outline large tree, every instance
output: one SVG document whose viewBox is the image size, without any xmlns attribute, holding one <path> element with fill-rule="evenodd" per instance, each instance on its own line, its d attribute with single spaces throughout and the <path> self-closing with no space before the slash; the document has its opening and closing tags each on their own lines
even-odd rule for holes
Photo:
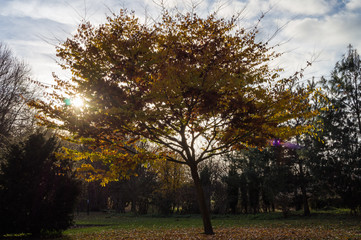
<svg viewBox="0 0 361 240">
<path fill-rule="evenodd" d="M 137 18 L 123 9 L 119 14 L 108 18 L 107 23 L 96 27 L 86 22 L 80 25 L 76 34 L 58 47 L 58 52 L 63 68 L 71 70 L 73 76 L 70 82 L 55 78 L 61 90 L 49 95 L 52 101 L 40 101 L 32 103 L 40 112 L 38 116 L 45 125 L 66 130 L 73 134 L 74 139 L 82 139 L 94 152 L 82 155 L 96 161 L 101 159 L 107 167 L 100 171 L 89 164 L 82 166 L 84 171 L 91 170 L 93 179 L 100 177 L 105 181 L 114 179 L 120 174 L 128 174 L 130 169 L 140 163 L 161 158 L 189 166 L 195 187 L 206 234 L 214 234 L 197 166 L 202 162 L 236 148 L 240 149 L 252 146 L 264 146 L 269 138 L 286 138 L 304 129 L 303 125 L 293 129 L 282 123 L 296 117 L 307 117 L 311 115 L 306 104 L 300 102 L 310 94 L 307 90 L 289 91 L 286 83 L 295 79 L 279 79 L 278 70 L 269 67 L 270 61 L 279 56 L 267 42 L 257 41 L 258 27 L 246 29 L 238 25 L 238 18 L 234 17 L 229 20 L 218 18 L 214 13 L 205 18 L 191 13 L 171 15 L 166 12 L 161 16 L 160 20 L 152 25 L 141 24 Z M 78 110 L 63 100 L 76 95 L 83 97 L 85 106 Z M 152 148 L 140 148 L 138 142 L 146 140 Z"/>
</svg>

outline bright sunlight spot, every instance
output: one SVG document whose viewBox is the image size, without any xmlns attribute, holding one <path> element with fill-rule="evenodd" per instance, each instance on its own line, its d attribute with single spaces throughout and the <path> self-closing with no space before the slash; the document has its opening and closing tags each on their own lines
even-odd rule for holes
<svg viewBox="0 0 361 240">
<path fill-rule="evenodd" d="M 83 99 L 79 97 L 74 97 L 76 98 L 72 99 L 71 104 L 75 107 L 79 108 L 83 106 L 84 104 L 84 103 Z"/>
<path fill-rule="evenodd" d="M 80 108 L 84 106 L 84 100 L 80 97 L 75 97 L 73 98 L 65 98 L 64 101 L 65 105 L 68 106 L 72 106 L 78 108 Z"/>
</svg>

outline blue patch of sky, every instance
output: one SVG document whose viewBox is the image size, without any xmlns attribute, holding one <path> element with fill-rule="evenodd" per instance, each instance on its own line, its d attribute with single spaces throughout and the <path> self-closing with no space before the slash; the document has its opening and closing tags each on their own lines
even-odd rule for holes
<svg viewBox="0 0 361 240">
<path fill-rule="evenodd" d="M 333 5 L 332 9 L 331 10 L 328 14 L 331 15 L 335 14 L 342 11 L 346 9 L 346 4 L 350 1 L 348 0 L 349 1 L 341 0 L 336 0 Z"/>
</svg>

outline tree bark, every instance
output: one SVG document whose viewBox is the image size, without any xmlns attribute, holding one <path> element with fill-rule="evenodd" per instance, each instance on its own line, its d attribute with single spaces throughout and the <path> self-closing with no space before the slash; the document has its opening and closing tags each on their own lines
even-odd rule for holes
<svg viewBox="0 0 361 240">
<path fill-rule="evenodd" d="M 303 199 L 303 204 L 304 212 L 304 216 L 310 216 L 310 211 L 308 203 L 307 192 L 306 193 L 306 188 L 302 183 L 301 188 Z"/>
<path fill-rule="evenodd" d="M 204 229 L 204 233 L 208 235 L 212 235 L 214 234 L 210 218 L 210 215 L 209 210 L 207 206 L 203 188 L 201 183 L 197 169 L 197 165 L 195 164 L 190 166 L 192 178 L 195 186 L 199 206 L 202 217 Z"/>
<path fill-rule="evenodd" d="M 302 194 L 303 204 L 304 212 L 304 216 L 309 216 L 310 214 L 310 209 L 309 209 L 307 193 L 306 186 L 307 183 L 306 182 L 305 174 L 304 174 L 302 161 L 299 159 L 298 159 L 299 163 L 300 173 L 300 186 Z M 298 158 L 298 154 L 297 157 Z"/>
</svg>

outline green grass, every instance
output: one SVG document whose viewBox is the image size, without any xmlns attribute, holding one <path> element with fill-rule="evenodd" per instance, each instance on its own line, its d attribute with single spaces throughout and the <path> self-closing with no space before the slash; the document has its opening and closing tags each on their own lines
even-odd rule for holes
<svg viewBox="0 0 361 240">
<path fill-rule="evenodd" d="M 347 210 L 336 209 L 331 211 L 313 211 L 312 215 L 308 217 L 302 216 L 302 212 L 294 212 L 287 218 L 283 218 L 282 212 L 269 213 L 233 215 L 213 215 L 212 220 L 216 235 L 212 236 L 206 236 L 202 234 L 202 221 L 200 215 L 176 215 L 165 217 L 148 215 L 146 216 L 138 216 L 131 214 L 121 214 L 97 212 L 91 212 L 90 215 L 83 213 L 76 215 L 74 227 L 65 231 L 62 237 L 55 239 L 57 240 L 100 239 L 104 240 L 141 239 L 178 239 L 202 239 L 210 240 L 227 239 L 334 239 L 361 239 L 361 216 L 351 216 Z M 16 239 L 27 239 L 22 237 Z"/>
<path fill-rule="evenodd" d="M 332 230 L 342 229 L 348 231 L 361 231 L 361 216 L 351 216 L 348 211 L 333 210 L 335 211 L 323 211 L 313 212 L 311 216 L 307 217 L 302 216 L 302 212 L 295 212 L 287 218 L 284 218 L 280 212 L 270 213 L 231 215 L 213 215 L 212 219 L 212 223 L 215 229 L 219 228 L 242 227 L 284 228 L 311 228 L 334 229 Z M 168 229 L 191 228 L 202 228 L 202 221 L 200 215 L 175 215 L 167 217 L 153 216 L 136 216 L 132 214 L 98 213 L 90 213 L 89 217 L 84 212 L 76 216 L 75 221 L 77 227 L 65 231 L 63 235 L 72 235 L 82 233 L 91 233 L 95 232 L 122 229 L 126 230 L 131 229 Z"/>
</svg>

